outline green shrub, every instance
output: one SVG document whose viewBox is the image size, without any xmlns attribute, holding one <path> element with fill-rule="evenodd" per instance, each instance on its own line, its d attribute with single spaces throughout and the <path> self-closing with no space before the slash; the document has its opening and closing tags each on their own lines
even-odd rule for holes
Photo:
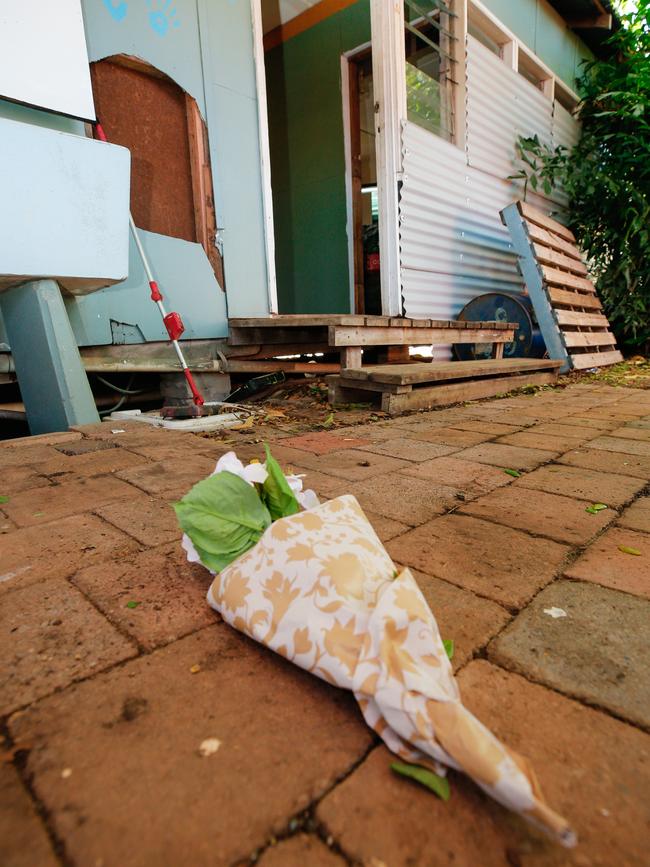
<svg viewBox="0 0 650 867">
<path fill-rule="evenodd" d="M 550 149 L 536 138 L 519 138 L 518 149 L 524 166 L 516 177 L 525 178 L 525 185 L 550 193 L 553 187 L 561 186 L 569 197 L 569 223 L 589 260 L 599 293 L 620 345 L 626 349 L 649 354 L 650 348 L 650 0 L 639 0 L 636 10 L 620 17 L 622 25 L 609 40 L 610 53 L 607 58 L 586 62 L 578 83 L 581 100 L 579 112 L 583 133 L 578 144 L 570 151 L 562 147 Z"/>
</svg>

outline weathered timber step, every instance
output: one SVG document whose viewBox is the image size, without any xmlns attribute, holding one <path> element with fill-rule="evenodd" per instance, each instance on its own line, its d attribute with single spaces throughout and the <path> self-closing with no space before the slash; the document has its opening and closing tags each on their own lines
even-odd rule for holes
<svg viewBox="0 0 650 867">
<path fill-rule="evenodd" d="M 368 365 L 360 368 L 345 369 L 341 371 L 341 378 L 367 381 L 379 384 L 408 385 L 473 378 L 486 376 L 528 372 L 532 370 L 557 370 L 561 364 L 560 360 L 517 358 L 515 359 L 491 359 L 462 362 L 420 362 L 397 364 Z"/>
<path fill-rule="evenodd" d="M 381 396 L 381 409 L 392 416 L 408 410 L 424 409 L 488 397 L 529 385 L 536 386 L 555 383 L 562 361 L 545 359 L 489 359 L 480 361 L 411 363 L 397 365 L 374 365 L 343 371 L 340 376 L 328 376 L 329 400 L 333 404 L 367 400 L 372 397 Z"/>
</svg>

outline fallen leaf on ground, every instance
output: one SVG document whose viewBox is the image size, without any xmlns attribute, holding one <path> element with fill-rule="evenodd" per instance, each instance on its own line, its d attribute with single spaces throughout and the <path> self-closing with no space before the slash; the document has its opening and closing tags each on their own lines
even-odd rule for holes
<svg viewBox="0 0 650 867">
<path fill-rule="evenodd" d="M 10 498 L 7 496 L 3 496 L 0 496 L 0 504 L 3 504 L 8 503 Z"/>
<path fill-rule="evenodd" d="M 141 603 L 141 602 L 133 600 L 131 600 L 126 603 L 126 607 L 130 609 L 136 609 Z"/>
<path fill-rule="evenodd" d="M 443 644 L 445 651 L 450 661 L 453 657 L 454 653 L 454 641 L 451 639 L 443 639 Z"/>
<path fill-rule="evenodd" d="M 506 468 L 508 469 L 504 469 L 504 473 L 505 473 L 513 477 L 518 478 L 522 475 L 521 474 L 520 472 L 514 469 L 512 469 Z"/>
<path fill-rule="evenodd" d="M 591 514 L 596 514 L 608 508 L 608 506 L 602 503 L 594 503 L 586 508 L 585 511 Z"/>
<path fill-rule="evenodd" d="M 190 671 L 193 674 L 197 673 L 201 671 L 201 666 L 198 664 L 194 664 L 196 665 L 191 666 Z"/>
<path fill-rule="evenodd" d="M 638 549 L 623 545 L 619 545 L 617 549 L 623 553 L 636 556 L 642 556 L 641 552 Z"/>
<path fill-rule="evenodd" d="M 399 775 L 404 776 L 417 782 L 432 791 L 440 798 L 444 801 L 448 801 L 450 796 L 450 789 L 448 780 L 421 766 L 397 762 L 393 762 L 390 767 L 393 771 Z"/>
</svg>

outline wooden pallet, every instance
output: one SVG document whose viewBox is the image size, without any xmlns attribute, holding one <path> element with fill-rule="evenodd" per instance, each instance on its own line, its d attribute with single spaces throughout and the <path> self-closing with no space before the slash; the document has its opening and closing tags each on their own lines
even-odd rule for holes
<svg viewBox="0 0 650 867">
<path fill-rule="evenodd" d="M 519 267 L 525 282 L 550 357 L 562 361 L 562 370 L 607 366 L 621 361 L 622 357 L 598 296 L 572 232 L 564 226 L 525 202 L 519 201 L 510 205 L 501 212 L 501 219 L 509 230 L 519 261 Z"/>
<path fill-rule="evenodd" d="M 325 352 L 339 351 L 341 364 L 344 368 L 362 367 L 362 349 L 373 347 L 403 347 L 407 356 L 408 347 L 422 345 L 444 345 L 466 343 L 492 343 L 495 348 L 495 357 L 501 357 L 504 345 L 514 340 L 516 324 L 504 322 L 465 322 L 450 320 L 412 319 L 403 317 L 366 316 L 349 314 L 334 315 L 276 315 L 267 317 L 233 318 L 229 320 L 229 347 L 255 346 L 263 349 L 256 352 L 257 358 L 262 358 L 261 350 L 268 356 L 282 353 L 281 347 L 291 347 L 292 352 Z"/>
<path fill-rule="evenodd" d="M 561 360 L 539 359 L 488 359 L 468 362 L 440 362 L 374 365 L 342 370 L 340 376 L 327 376 L 330 403 L 347 403 L 367 400 L 371 395 L 380 396 L 382 410 L 393 416 L 407 410 L 423 409 L 491 396 L 527 385 L 551 384 L 557 381 Z"/>
</svg>

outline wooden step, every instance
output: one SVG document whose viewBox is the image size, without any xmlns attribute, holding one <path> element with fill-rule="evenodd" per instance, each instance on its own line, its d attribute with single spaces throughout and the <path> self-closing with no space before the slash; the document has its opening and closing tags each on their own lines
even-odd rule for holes
<svg viewBox="0 0 650 867">
<path fill-rule="evenodd" d="M 400 364 L 369 365 L 358 368 L 345 369 L 341 371 L 342 378 L 378 384 L 376 390 L 381 390 L 381 384 L 398 385 L 411 385 L 423 383 L 475 378 L 545 370 L 558 370 L 561 365 L 561 360 L 518 358 L 513 359 L 491 359 L 460 362 L 419 362 Z"/>
<path fill-rule="evenodd" d="M 503 322 L 461 322 L 453 320 L 416 319 L 405 317 L 370 316 L 354 314 L 300 314 L 282 315 L 278 314 L 264 317 L 234 317 L 229 319 L 229 326 L 234 329 L 257 328 L 304 328 L 338 326 L 354 327 L 447 328 L 458 328 L 479 329 L 483 328 L 500 329 L 512 329 L 514 324 Z"/>
</svg>

